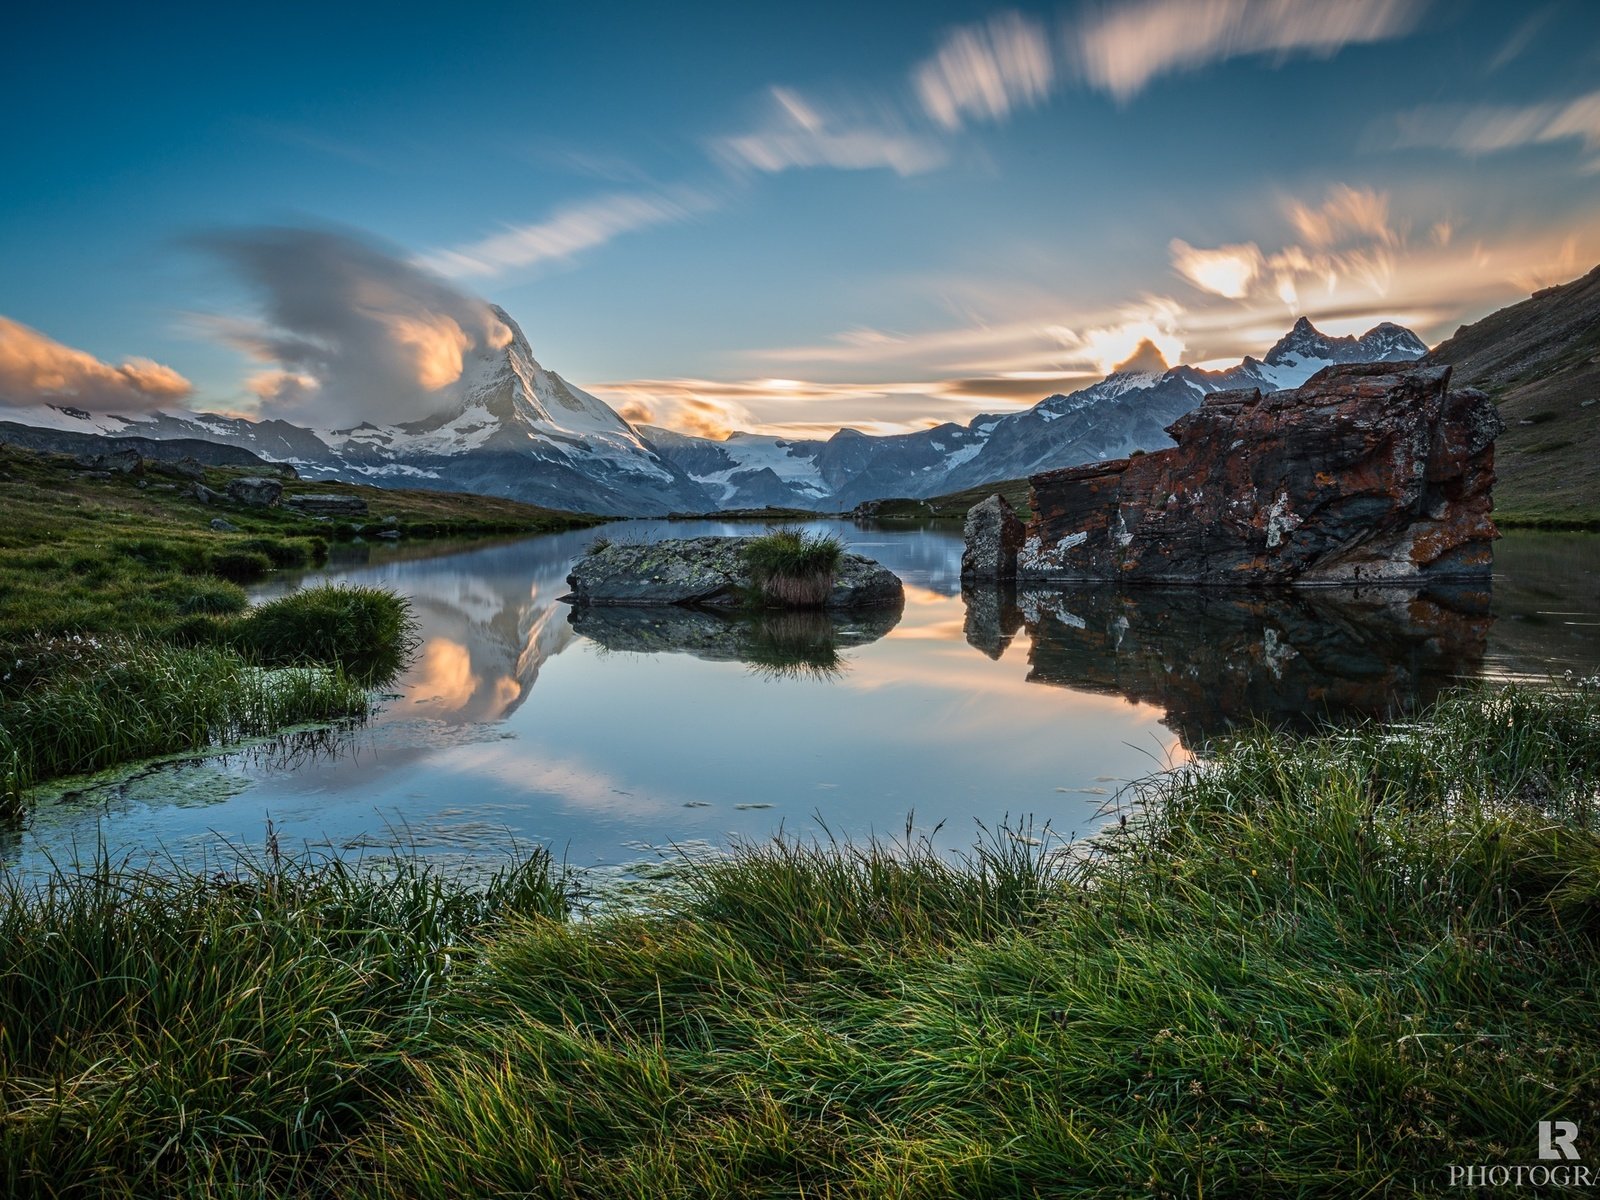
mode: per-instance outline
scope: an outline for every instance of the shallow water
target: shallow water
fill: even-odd
[[[422,650],[368,725],[336,735],[308,734],[158,766],[44,797],[25,832],[0,839],[0,859],[30,870],[107,850],[114,858],[212,860],[262,847],[270,827],[283,847],[383,853],[406,846],[451,862],[498,856],[515,843],[546,843],[576,866],[633,864],[671,846],[699,848],[788,831],[863,836],[946,825],[941,841],[964,846],[982,823],[1029,816],[1066,836],[1096,827],[1121,784],[1182,760],[1206,739],[1257,717],[1290,724],[1400,712],[1462,677],[1539,678],[1600,668],[1600,537],[1513,533],[1499,545],[1493,593],[1420,598],[1391,592],[1245,597],[1179,590],[1122,594],[1095,589],[960,592],[960,531],[947,527],[862,527],[830,521],[818,525],[893,568],[907,584],[905,612],[895,618],[735,620],[679,612],[577,611],[560,602],[570,564],[596,535],[593,530],[473,547],[365,547],[319,571],[274,580],[258,598],[321,579],[387,584],[410,596],[421,624]],[[749,524],[628,522],[604,530],[612,539],[757,532]]]

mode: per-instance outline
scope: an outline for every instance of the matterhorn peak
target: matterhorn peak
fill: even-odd
[[[1116,365],[1112,371],[1112,375],[1139,374],[1163,374],[1171,368],[1159,349],[1149,338],[1141,340],[1130,357]]]

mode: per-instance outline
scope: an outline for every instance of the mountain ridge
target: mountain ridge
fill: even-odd
[[[1360,361],[1411,361],[1428,350],[1414,332],[1384,321],[1360,336],[1328,337],[1303,316],[1260,360],[1247,355],[1237,366],[1213,372],[1184,364],[1169,368],[1154,345],[1144,341],[1107,377],[1072,393],[1049,395],[1030,408],[1007,414],[980,414],[965,426],[947,422],[927,430],[875,437],[844,429],[825,440],[775,438],[739,433],[721,441],[677,435],[656,445],[659,452],[696,480],[719,489],[717,507],[815,506],[819,487],[830,507],[841,510],[883,498],[926,498],[1032,474],[1038,470],[1121,457],[1135,449],[1155,450],[1172,444],[1165,427],[1216,391],[1252,386],[1268,392],[1301,385],[1325,365]],[[780,447],[790,459],[787,476],[777,482],[759,473],[753,457],[739,451],[765,437],[765,467]]]
[[[305,478],[392,484],[512,498],[553,507],[629,516],[735,508],[781,507],[837,512],[883,497],[924,497],[1170,444],[1164,428],[1215,391],[1243,386],[1273,390],[1297,386],[1326,364],[1348,361],[1389,361],[1418,357],[1427,349],[1410,331],[1385,321],[1359,337],[1329,338],[1304,317],[1263,356],[1220,371],[1166,363],[1155,346],[1145,341],[1107,377],[1072,393],[1049,395],[1027,409],[901,434],[873,436],[842,428],[827,439],[797,439],[740,431],[718,441],[630,423],[608,405],[539,364],[521,328],[502,308],[492,308],[507,337],[466,353],[459,378],[442,394],[439,411],[421,420],[330,428],[209,413],[95,414],[63,402],[1,412],[0,416],[34,428],[122,437],[203,439],[291,465]]]

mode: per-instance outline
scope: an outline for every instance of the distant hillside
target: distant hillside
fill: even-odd
[[[997,493],[1005,497],[1024,521],[1031,516],[1031,487],[1029,479],[1027,477],[984,484],[925,499],[895,498],[863,502],[850,515],[878,519],[963,519],[970,508]]]
[[[1506,524],[1600,524],[1600,270],[1599,266],[1581,279],[1535,293],[1531,298],[1464,327],[1428,354],[1424,361],[1454,366],[1453,385],[1481,387],[1497,400],[1508,427],[1497,443],[1496,518]]]

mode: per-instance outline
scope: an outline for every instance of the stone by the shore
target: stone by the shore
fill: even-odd
[[[742,555],[749,538],[706,536],[650,542],[605,544],[580,559],[566,579],[573,590],[568,599],[577,604],[618,605],[677,605],[711,607],[742,607],[753,584]],[[833,588],[823,607],[833,610],[889,607],[903,605],[904,593],[900,579],[886,568],[865,556],[847,553],[842,556]]]
[[[1004,496],[996,494],[972,507],[966,515],[964,534],[965,546],[961,563],[962,579],[994,580],[1015,578],[1017,555],[1024,542],[1024,525]]]
[[[1327,367],[1298,389],[1262,394],[1254,389],[1217,393],[1167,428],[1178,445],[1164,451],[1032,476],[1033,514],[1016,565],[1016,579],[1226,585],[1412,583],[1484,577],[1492,564],[1493,441],[1504,426],[1492,400],[1478,390],[1449,391],[1449,368],[1373,363]]]

